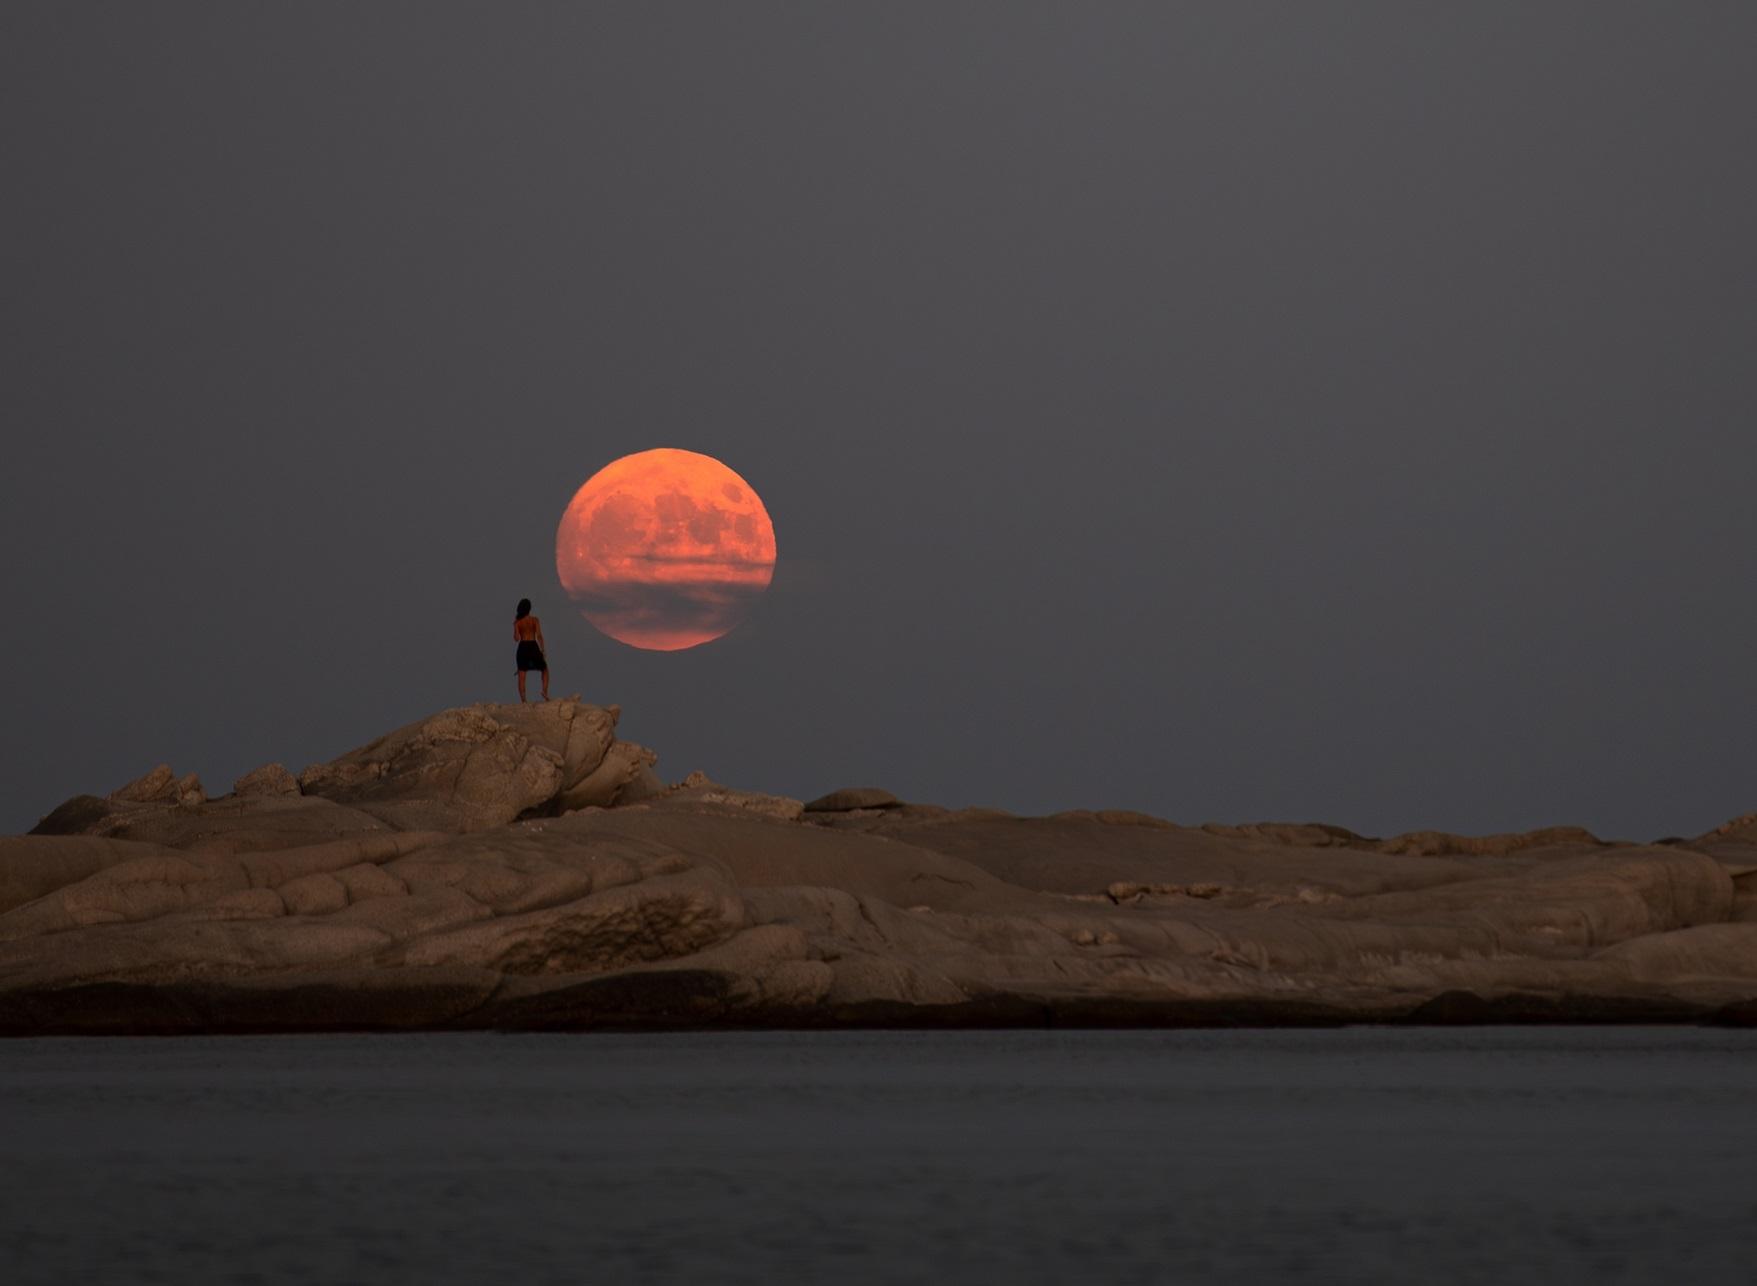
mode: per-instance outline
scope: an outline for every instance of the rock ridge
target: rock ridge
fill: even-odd
[[[621,711],[572,698],[528,705],[477,704],[439,712],[297,772],[275,762],[243,775],[220,797],[165,764],[105,795],[79,795],[51,811],[30,835],[0,839],[0,1033],[900,1026],[1311,1024],[1345,1022],[1757,1021],[1757,827],[1748,814],[1697,838],[1611,844],[1573,826],[1478,838],[1422,830],[1380,840],[1317,822],[1187,826],[1127,810],[1073,810],[1039,818],[905,802],[878,787],[848,787],[809,801],[726,786],[697,773],[667,785],[652,750],[616,737]]]

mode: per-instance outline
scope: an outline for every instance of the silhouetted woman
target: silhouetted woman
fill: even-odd
[[[521,599],[517,605],[514,628],[517,645],[517,684],[520,702],[526,702],[526,671],[535,670],[541,672],[542,700],[548,700],[549,678],[544,640],[540,620],[531,613],[530,599]]]

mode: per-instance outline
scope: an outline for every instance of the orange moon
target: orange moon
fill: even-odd
[[[677,651],[712,641],[732,630],[771,583],[777,553],[773,523],[759,495],[738,473],[711,456],[681,449],[659,448],[624,456],[601,469],[579,488],[562,517],[556,534],[556,566],[561,585],[591,625],[615,640],[646,650]]]

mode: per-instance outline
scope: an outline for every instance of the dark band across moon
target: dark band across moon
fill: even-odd
[[[561,519],[556,536],[556,566],[563,588],[589,622],[610,637],[639,648],[672,652],[719,639],[736,626],[770,585],[776,556],[775,529],[760,496],[740,475],[715,458],[687,450],[659,448],[622,457],[601,469],[579,488]]]

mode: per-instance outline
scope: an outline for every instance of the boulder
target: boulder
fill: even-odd
[[[633,777],[625,782],[616,794],[615,803],[620,806],[651,800],[664,794],[668,788],[655,771],[652,762],[642,762],[637,768]]]
[[[161,763],[146,774],[111,792],[107,799],[121,803],[175,803],[179,790],[178,779],[168,764]]]
[[[607,749],[594,769],[560,791],[555,803],[562,812],[591,807],[610,807],[620,802],[630,802],[622,798],[625,791],[635,794],[650,793],[649,782],[657,756],[655,752],[631,742],[615,741]]]
[[[147,774],[112,792],[108,798],[112,802],[126,804],[163,804],[193,806],[205,802],[206,796],[198,777],[194,772],[178,778],[167,764],[160,764]]]
[[[802,809],[807,812],[840,812],[864,809],[901,807],[903,802],[890,792],[874,787],[850,787],[832,791],[804,804]]]
[[[238,778],[233,784],[233,794],[241,796],[269,796],[296,795],[300,793],[300,787],[297,779],[285,766],[277,762],[264,765]]]
[[[338,759],[306,768],[298,777],[299,790],[364,811],[397,828],[470,832],[504,825],[523,815],[580,806],[579,801],[609,803],[624,781],[636,776],[635,764],[655,759],[648,750],[620,751],[609,771],[601,771],[613,746],[617,709],[592,707],[570,698],[552,702],[511,705],[480,705],[448,710],[395,731]]]

